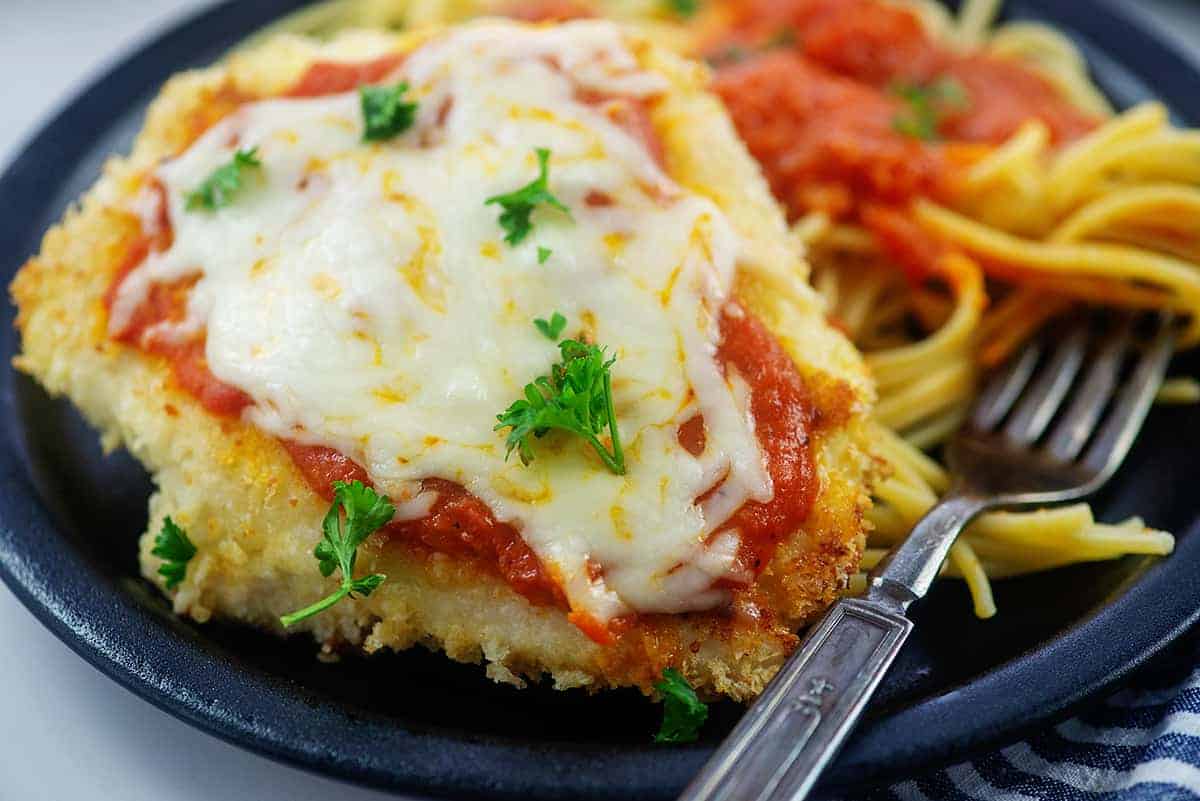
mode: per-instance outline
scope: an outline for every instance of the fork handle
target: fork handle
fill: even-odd
[[[872,572],[866,598],[841,600],[834,604],[680,797],[678,801],[798,801],[805,798],[837,753],[914,626],[904,613],[910,603],[926,594],[959,533],[975,517],[995,501],[956,487],[916,525],[908,537]]]
[[[898,608],[884,601],[865,599],[843,599],[834,604],[707,764],[680,797],[679,801],[772,801],[804,798],[831,762],[912,629],[912,623]]]
[[[934,582],[959,535],[973,519],[996,503],[996,499],[969,491],[960,485],[956,485],[931,509],[919,520],[905,539],[891,549],[870,574],[868,597],[891,598],[905,610],[914,601],[925,596]]]

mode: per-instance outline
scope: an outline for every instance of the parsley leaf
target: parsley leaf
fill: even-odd
[[[539,265],[544,265],[552,255],[553,251],[549,248],[538,246],[538,261]]]
[[[365,86],[360,88],[360,102],[364,123],[363,141],[386,141],[410,128],[415,121],[418,104],[414,102],[404,102],[403,96],[409,89],[408,83],[402,82],[392,87],[376,86]]]
[[[663,680],[654,686],[663,698],[664,712],[661,727],[654,739],[656,743],[685,743],[697,740],[701,728],[708,716],[708,706],[699,700],[694,690],[681,673],[674,669],[668,668],[663,671]]]
[[[606,360],[604,348],[571,340],[565,340],[558,344],[563,361],[553,367],[549,376],[542,376],[524,387],[525,399],[514,402],[504,413],[498,415],[497,431],[508,428],[506,459],[515,449],[526,466],[534,459],[532,440],[556,429],[575,434],[585,439],[614,474],[625,475],[625,463],[612,401],[611,370],[615,357]],[[598,438],[607,427],[613,451],[608,450]]]
[[[693,16],[698,12],[700,5],[700,0],[665,0],[665,5],[668,10],[681,17],[688,18]]]
[[[892,122],[893,129],[904,135],[926,141],[937,140],[939,123],[949,113],[966,109],[970,102],[967,91],[960,82],[950,77],[944,77],[928,85],[901,83],[893,86],[890,92],[905,102],[906,107],[894,116]]]
[[[347,482],[338,481],[333,484],[335,498],[322,524],[323,537],[314,550],[320,573],[327,578],[337,569],[341,574],[341,586],[332,594],[310,606],[280,618],[281,623],[287,627],[326,610],[345,597],[368,596],[384,582],[386,575],[372,574],[360,579],[352,579],[358,547],[373,533],[392,519],[395,509],[387,497],[379,494],[359,481]]]
[[[184,579],[188,562],[196,555],[197,550],[183,529],[177,526],[168,515],[164,520],[161,530],[156,536],[151,554],[164,560],[158,569],[158,574],[164,578],[167,590],[174,590]]]
[[[567,324],[567,319],[556,310],[549,321],[539,318],[534,320],[535,327],[545,336],[552,341],[556,342]]]
[[[214,211],[230,204],[238,193],[244,188],[245,174],[246,170],[262,168],[262,164],[257,157],[257,146],[248,150],[238,150],[230,162],[218,168],[194,190],[187,195],[185,208],[189,211],[203,210]]]
[[[485,201],[485,205],[499,204],[503,210],[499,218],[499,224],[507,233],[505,240],[508,244],[515,246],[525,239],[532,229],[531,215],[539,204],[546,204],[558,209],[570,217],[570,209],[548,190],[548,163],[551,151],[539,147],[536,152],[539,164],[539,177],[525,186],[511,193],[492,197]]]

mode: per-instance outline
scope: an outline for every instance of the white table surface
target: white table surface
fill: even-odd
[[[0,744],[0,799],[18,801],[212,801],[305,801],[335,797],[340,801],[381,801],[392,796],[350,787],[263,759],[197,731],[129,693],[86,664],[47,631],[0,584]],[[4,101],[0,109],[0,164],[7,163],[18,147],[80,82],[97,73],[119,53],[212,0],[3,0],[3,23],[0,27],[0,85]],[[1124,0],[1149,5],[1159,14],[1163,31],[1200,51],[1200,0]]]

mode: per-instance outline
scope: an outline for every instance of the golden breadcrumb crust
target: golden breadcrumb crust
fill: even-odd
[[[490,678],[520,684],[523,678],[550,675],[558,688],[636,686],[647,692],[666,666],[676,666],[704,693],[747,699],[758,694],[797,642],[794,631],[832,602],[860,562],[870,463],[863,423],[874,394],[856,350],[830,326],[759,170],[741,145],[719,102],[705,91],[707,72],[630,33],[632,48],[644,65],[667,76],[674,87],[654,109],[654,124],[665,144],[669,171],[682,185],[713,198],[747,242],[736,291],[745,305],[777,334],[813,388],[820,424],[815,442],[822,491],[806,525],[783,543],[759,580],[754,596],[769,613],[757,618],[727,612],[642,618],[608,648],[593,643],[556,608],[533,606],[491,571],[466,560],[370,542],[359,552],[359,570],[386,573],[389,578],[370,598],[344,602],[300,625],[327,648],[400,649],[420,643],[463,661],[485,661]],[[280,94],[315,60],[364,61],[391,51],[411,49],[430,35],[353,32],[323,44],[294,37],[276,37],[215,67],[173,77],[152,105],[131,156],[110,160],[99,183],[44,238],[41,253],[24,266],[11,286],[24,348],[15,365],[38,379],[52,394],[70,397],[100,431],[106,448],[125,447],[152,472],[157,488],[150,501],[150,523],[140,545],[143,574],[159,585],[158,560],[150,554],[153,537],[167,514],[186,529],[199,550],[173,597],[175,610],[203,623],[215,614],[283,634],[278,617],[329,593],[337,581],[319,576],[312,554],[328,504],[314,494],[277,440],[246,423],[216,418],[175,385],[166,361],[107,339],[103,295],[139,233],[139,222],[125,208],[155,164],[181,150],[244,97]]]

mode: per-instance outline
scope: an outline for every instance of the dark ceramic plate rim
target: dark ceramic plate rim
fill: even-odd
[[[278,677],[220,662],[120,589],[119,582],[94,576],[81,554],[39,534],[54,525],[34,493],[25,468],[22,433],[15,429],[13,373],[3,372],[8,449],[0,449],[0,577],[39,620],[82,657],[134,693],[210,733],[270,757],[367,784],[446,797],[523,798],[667,798],[691,776],[710,752],[703,746],[621,752],[573,744],[544,746],[405,731],[390,719],[353,714]],[[859,731],[836,765],[832,779],[839,784],[877,780],[967,755],[1053,719],[1108,686],[1166,646],[1200,617],[1200,576],[1188,568],[1200,554],[1200,539],[1194,523],[1174,557],[1150,567],[1119,599],[1035,651],[1022,655],[969,683],[872,720]],[[229,1],[189,18],[141,47],[82,90],[27,143],[0,180],[0,253],[15,254],[3,280],[37,244],[31,229],[61,200],[62,183],[89,146],[88,131],[103,130],[112,108],[124,110],[148,96],[170,73],[194,65],[204,52],[234,45],[248,33],[303,5],[293,0],[241,3]],[[1078,5],[1074,0],[1042,0],[1037,6],[1048,19],[1064,22],[1093,41],[1120,51],[1120,61],[1153,84],[1164,99],[1198,118],[1200,109],[1189,94],[1200,81],[1200,71],[1170,44],[1106,1]]]

